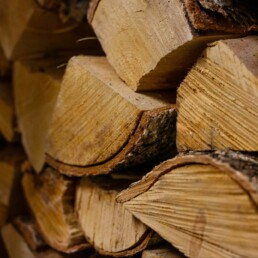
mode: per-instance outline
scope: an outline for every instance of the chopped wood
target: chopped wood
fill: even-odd
[[[123,208],[122,204],[116,203],[116,197],[120,190],[125,184],[125,180],[109,180],[106,178],[102,179],[102,185],[91,182],[91,180],[87,178],[82,178],[77,188],[76,201],[76,208],[79,221],[87,240],[88,240],[100,254],[109,255],[117,257],[123,257],[132,255],[144,249],[147,245],[152,235],[152,231],[138,220],[132,216],[130,212]]]
[[[186,256],[185,256],[177,250],[173,248],[165,247],[162,248],[152,249],[147,250],[149,249],[144,250],[142,254],[142,258],[186,258]]]
[[[17,61],[14,66],[14,87],[15,103],[19,127],[22,137],[22,142],[29,159],[35,171],[39,172],[42,170],[45,160],[45,153],[46,137],[54,108],[56,103],[57,96],[60,88],[63,71],[64,70],[56,68],[58,63],[57,59],[41,59],[43,60],[26,61]]]
[[[85,22],[69,21],[63,23],[55,12],[49,11],[39,5],[36,0],[9,0],[7,1],[2,1],[0,8],[1,15],[0,22],[1,26],[0,33],[1,42],[4,52],[8,59],[12,59],[28,57],[33,57],[44,53],[63,52],[71,57],[75,50],[78,54],[78,50],[84,53],[99,53],[100,48],[96,41],[91,41],[76,43],[81,37],[91,37],[95,35],[89,25]]]
[[[159,92],[142,94],[133,92],[119,79],[104,57],[77,56],[70,60],[64,76],[49,130],[47,142],[47,162],[64,174],[80,176],[87,174],[96,174],[105,173],[150,161],[163,160],[175,154],[175,119],[174,98],[174,93]]]
[[[20,166],[25,157],[24,158],[24,154],[20,148],[14,145],[12,146],[2,146],[1,144],[0,151],[0,228],[4,225],[7,219],[8,215],[10,211],[10,206],[12,205],[11,198],[12,195],[15,190],[17,174],[20,172]]]
[[[251,151],[258,151],[258,104],[257,100],[258,92],[258,37],[252,36],[245,38],[219,41],[209,46],[197,63],[192,69],[178,90],[177,101],[178,116],[177,121],[177,147],[179,151],[221,149],[229,148],[234,150]]]
[[[8,142],[14,140],[15,133],[14,112],[14,107],[11,83],[10,82],[5,80],[6,81],[0,81],[0,132]]]
[[[60,254],[53,250],[47,250],[39,252],[32,251],[29,247],[26,242],[17,230],[12,224],[8,224],[3,227],[1,232],[6,248],[8,252],[9,258],[63,258],[63,255]]]
[[[257,257],[258,246],[255,239],[258,233],[258,214],[257,210],[258,200],[258,159],[253,157],[230,151],[228,152],[217,152],[208,154],[202,153],[191,153],[187,155],[182,155],[161,164],[139,182],[120,194],[118,201],[124,203],[124,207],[144,223],[153,229],[165,239],[181,250],[186,256],[193,257]]]
[[[23,237],[27,244],[30,248],[31,250],[36,251],[45,248],[47,245],[45,241],[43,239],[39,231],[38,227],[36,223],[32,218],[28,217],[17,217],[14,221],[13,223],[16,227],[20,233]]]
[[[43,173],[36,175],[30,174],[28,173],[24,175],[22,182],[23,187],[26,199],[38,225],[44,239],[49,245],[57,250],[67,253],[71,253],[83,249],[88,248],[89,244],[85,240],[83,233],[78,223],[74,209],[75,182],[73,180],[65,178],[51,168],[46,168]]]
[[[11,66],[9,61],[8,61],[4,55],[2,48],[0,46],[0,75],[1,77],[9,75]]]
[[[150,2],[142,1],[93,0],[90,5],[88,13],[88,19],[100,41],[109,61],[112,65],[120,77],[133,89],[137,91],[163,89],[177,87],[208,42],[227,37],[234,37],[253,30],[258,31],[258,17],[257,12],[251,19],[248,15],[253,12],[254,3],[247,8],[239,10],[235,5],[230,4],[226,7],[225,12],[231,11],[227,17],[216,10],[207,9],[203,8],[197,0],[178,0],[170,1],[154,0]],[[199,2],[219,2],[203,0]],[[235,19],[232,18],[235,12]]]

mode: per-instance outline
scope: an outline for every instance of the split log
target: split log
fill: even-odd
[[[60,87],[63,73],[62,69],[58,69],[55,67],[61,62],[53,59],[41,59],[43,60],[26,61],[17,61],[14,66],[14,87],[15,103],[19,127],[22,137],[22,142],[29,159],[35,171],[39,172],[43,167],[45,160],[45,147],[46,137],[51,119],[56,100]]]
[[[173,103],[175,97],[174,93],[150,93],[142,94],[133,92],[119,79],[104,57],[93,57],[79,56],[71,59],[66,70],[49,130],[47,142],[47,162],[63,174],[80,176],[87,174],[101,174],[150,161],[161,160],[173,155],[175,151],[175,112]]]
[[[122,204],[116,203],[116,197],[123,186],[128,185],[127,180],[115,180],[104,177],[99,183],[93,182],[88,178],[82,178],[77,188],[76,201],[76,208],[79,221],[88,242],[91,243],[100,254],[118,257],[123,257],[132,255],[146,248],[150,240],[153,233],[148,227],[143,224],[137,219],[132,216],[130,212],[123,208]]]
[[[38,5],[36,0],[10,0],[1,2],[0,11],[1,15],[0,20],[1,25],[0,32],[1,43],[4,51],[8,59],[14,59],[38,55],[47,52],[49,53],[58,51],[67,53],[67,55],[72,56],[72,52],[76,50],[85,53],[99,53],[99,45],[96,40],[92,41],[76,42],[83,37],[91,37],[95,35],[87,22],[79,23],[76,21],[68,21],[63,24],[55,12],[49,11]]]
[[[18,217],[14,220],[13,224],[14,224],[18,231],[22,236],[31,250],[36,251],[40,250],[47,247],[47,246],[46,242],[42,238],[37,225],[35,221],[32,218],[28,217]]]
[[[12,88],[9,82],[5,80],[4,81],[0,81],[0,132],[4,137],[7,141],[12,141],[14,138],[15,134],[14,107],[12,92]]]
[[[59,258],[63,258],[63,256],[55,251],[53,250],[47,250],[39,252],[32,251],[29,247],[26,242],[17,230],[12,224],[8,224],[3,227],[3,228],[1,232],[6,248],[8,252],[9,258]]]
[[[244,8],[239,9],[237,4],[232,4],[236,1],[224,1],[228,3],[222,14],[222,8],[214,7],[205,5],[205,3],[217,3],[223,1],[211,0],[176,0],[170,1],[154,0],[150,2],[142,1],[94,0],[91,3],[91,7],[88,12],[88,19],[100,41],[109,61],[121,78],[133,89],[137,91],[160,89],[177,87],[179,83],[205,47],[207,43],[221,38],[230,37],[234,37],[252,30],[258,31],[258,12],[253,12],[257,5],[255,1]]]
[[[221,149],[229,148],[234,150],[251,151],[258,151],[258,104],[257,100],[258,92],[258,61],[257,57],[258,47],[258,37],[246,37],[246,38],[221,41],[214,43],[205,51],[203,57],[199,59],[179,88],[178,92],[177,101],[178,116],[177,123],[177,147],[179,151]]]
[[[144,250],[142,254],[142,258],[186,258],[186,256],[185,256],[177,250],[171,247],[164,247],[162,248],[152,249],[148,250]]]
[[[38,225],[44,239],[50,246],[57,250],[67,253],[72,253],[90,246],[86,242],[81,229],[78,224],[74,210],[74,205],[75,185],[74,180],[68,179],[65,178],[55,171],[48,167],[43,173],[36,175],[26,173],[23,178],[22,183],[26,199]]]
[[[256,239],[258,232],[258,213],[257,209],[258,199],[258,187],[257,183],[258,159],[253,157],[233,152],[216,152],[209,154],[196,153],[176,157],[161,164],[139,182],[120,194],[117,201],[124,202],[124,207],[144,223],[156,231],[162,237],[171,243],[189,257],[245,257],[256,258],[258,249]]]
[[[7,219],[8,215],[10,211],[10,205],[12,204],[11,199],[12,195],[15,190],[16,183],[20,170],[20,166],[25,157],[20,147],[14,146],[1,146],[0,149],[0,227],[4,225]]]

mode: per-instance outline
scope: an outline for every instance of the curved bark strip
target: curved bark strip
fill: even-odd
[[[118,195],[117,201],[124,203],[125,208],[131,211],[133,215],[154,230],[164,238],[178,248],[186,255],[190,257],[257,257],[257,245],[255,241],[258,231],[257,213],[258,199],[258,159],[249,155],[231,151],[218,151],[209,153],[201,152],[192,152],[185,155],[180,155],[163,163],[155,168],[140,181],[136,183]]]
[[[65,164],[57,161],[47,154],[46,159],[47,162],[63,174],[76,176],[89,175],[105,174],[149,161],[161,161],[176,154],[175,143],[175,129],[176,115],[174,107],[169,106],[156,110],[143,112],[141,119],[135,132],[121,151],[109,160],[101,164],[85,167]]]

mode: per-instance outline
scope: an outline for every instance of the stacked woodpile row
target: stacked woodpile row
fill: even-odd
[[[257,3],[253,0],[243,1],[191,0],[129,0],[0,0],[0,134],[0,218],[1,236],[0,247],[1,257],[17,258],[108,257],[179,258],[258,257],[258,157],[258,13]]]

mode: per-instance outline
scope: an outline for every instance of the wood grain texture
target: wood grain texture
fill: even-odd
[[[184,255],[174,248],[170,247],[159,247],[161,248],[151,249],[147,250],[149,249],[144,250],[142,254],[142,258],[187,258]]]
[[[14,107],[11,83],[7,80],[2,80],[4,81],[0,81],[0,132],[4,137],[7,141],[11,141],[14,139],[15,133],[15,128]]]
[[[77,187],[76,204],[76,208],[81,226],[87,239],[94,247],[98,252],[105,255],[109,255],[117,257],[123,257],[132,255],[140,251],[146,247],[150,239],[152,232],[143,224],[132,216],[128,211],[123,208],[121,204],[116,203],[115,199],[119,191],[118,188],[112,188],[106,189],[97,185],[98,184],[92,182],[87,178],[81,180],[79,186]],[[119,182],[117,185],[120,187]]]
[[[181,250],[186,256],[193,257],[256,257],[257,247],[256,242],[251,240],[257,235],[257,202],[257,159],[252,157],[232,152],[217,152],[212,154],[203,154],[199,153],[179,156],[174,159],[164,162],[139,182],[120,194],[118,201],[124,202],[124,206],[132,212],[136,217],[159,233],[165,239]]]
[[[180,86],[177,97],[177,107],[178,111],[177,126],[177,147],[179,151],[192,150],[224,149],[228,148],[236,150],[249,151],[258,151],[258,104],[257,100],[258,92],[258,61],[257,57],[258,47],[258,37],[253,36],[240,39],[235,39],[216,42],[207,49]]]
[[[238,10],[237,5],[232,7],[230,4],[226,9],[230,14],[226,17],[216,10],[212,10],[202,7],[197,0],[182,0],[167,1],[155,0],[150,2],[141,0],[128,1],[108,0],[92,0],[88,12],[88,19],[100,41],[109,61],[121,78],[135,91],[141,91],[161,89],[177,87],[195,61],[205,47],[207,43],[226,37],[235,37],[253,30],[258,31],[258,16],[254,19],[248,16],[252,11],[255,5],[247,9],[243,9]],[[236,14],[233,19],[233,13]],[[235,18],[241,16],[241,18]]]
[[[11,0],[9,1],[2,1],[0,10],[1,14],[0,19],[1,26],[0,33],[1,43],[4,51],[8,59],[39,55],[46,52],[56,52],[57,50],[66,53],[70,56],[72,55],[71,50],[73,53],[78,50],[90,53],[98,53],[100,49],[96,41],[92,41],[76,43],[81,37],[91,37],[95,35],[87,23],[80,23],[76,21],[68,21],[63,24],[55,12],[48,11],[40,7],[35,0],[29,0],[21,1]]]
[[[59,90],[60,88],[63,71],[56,68],[58,61],[51,59],[40,59],[31,62],[17,61],[14,66],[14,86],[15,104],[17,112],[17,116],[19,127],[22,137],[22,142],[31,163],[36,172],[40,172],[43,167],[45,161],[46,141],[46,137]]]
[[[151,159],[161,158],[165,155],[172,155],[174,148],[174,140],[175,114],[173,102],[175,94],[155,93],[141,94],[131,91],[117,76],[104,57],[93,57],[79,56],[71,59],[66,70],[50,127],[47,142],[47,161],[61,172],[72,175],[107,173],[117,166],[127,166],[146,162]]]
[[[25,174],[23,178],[22,183],[26,199],[38,225],[45,241],[52,247],[57,250],[67,253],[71,253],[83,249],[88,248],[89,244],[85,240],[82,231],[78,224],[74,210],[74,182],[61,176],[55,171],[49,168],[47,168],[44,172],[39,175]]]

